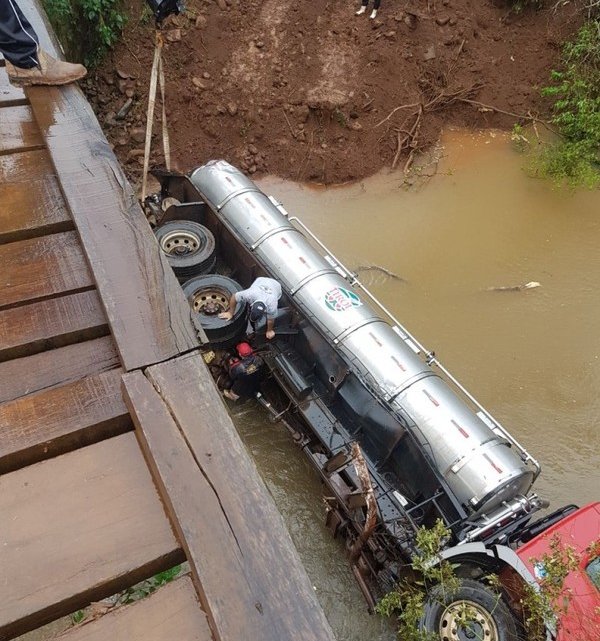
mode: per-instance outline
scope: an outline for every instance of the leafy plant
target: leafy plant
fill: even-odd
[[[398,623],[398,637],[404,641],[432,641],[436,636],[421,630],[419,625],[423,615],[425,602],[430,586],[436,585],[443,593],[455,591],[460,583],[454,573],[454,566],[447,561],[439,559],[439,552],[452,534],[439,519],[432,528],[419,528],[416,537],[417,552],[410,567],[417,573],[417,577],[404,581],[380,600],[376,607],[376,611],[383,616],[396,616]]]
[[[516,122],[511,133],[511,140],[515,147],[519,152],[524,152],[529,146],[529,139],[526,137],[524,129],[522,125]]]
[[[139,583],[132,587],[127,589],[120,594],[119,603],[124,604],[131,603],[139,600],[151,594],[163,585],[175,579],[181,573],[181,565],[177,565],[172,568],[156,574],[148,579]]]
[[[57,34],[71,59],[84,62],[88,66],[94,66],[98,64],[109,49],[117,42],[126,23],[127,19],[122,6],[122,0],[43,0],[44,7]]]
[[[514,13],[519,14],[524,12],[528,9],[539,10],[544,6],[544,0],[511,0],[511,8]]]
[[[524,617],[523,624],[529,641],[546,641],[546,622],[555,620],[567,611],[572,596],[564,587],[565,580],[569,573],[578,567],[580,560],[579,556],[574,548],[570,546],[563,546],[559,538],[555,535],[550,542],[550,551],[538,559],[530,559],[543,577],[539,580],[539,590],[527,583],[521,605],[524,611]]]
[[[72,625],[76,625],[80,623],[86,618],[86,614],[84,610],[79,610],[69,615],[71,616],[70,617]]]
[[[554,99],[554,115],[552,119],[563,139],[559,142],[546,148],[534,162],[534,170],[538,173],[572,185],[582,185],[593,187],[600,185],[600,20],[591,20],[582,27],[574,41],[566,44],[563,51],[561,71],[553,71],[551,75],[552,85],[543,89],[542,94]]]

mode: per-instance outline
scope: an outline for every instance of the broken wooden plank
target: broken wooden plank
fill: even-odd
[[[122,397],[121,388],[122,369],[118,368],[86,377],[62,386],[53,388],[0,404],[0,475],[127,431],[131,428],[131,421]]]
[[[0,514],[7,515],[0,522],[0,639],[11,638],[71,612],[95,600],[103,598],[182,561],[183,557],[169,524],[134,435],[130,433],[110,439],[5,475],[0,476]]]
[[[105,315],[96,290],[89,290],[83,292],[37,302],[15,308],[0,311],[0,362],[29,355],[45,350],[99,337],[109,333]]]
[[[95,620],[69,630],[59,637],[61,641],[211,641],[212,637],[205,616],[200,607],[190,576],[184,576],[158,589],[154,593],[133,604],[110,611]]]
[[[4,154],[12,152],[24,151],[43,148],[43,140],[38,126],[33,116],[31,108],[27,105],[21,105],[19,106],[1,107],[0,116],[0,154]]]
[[[0,68],[0,107],[12,106],[25,104],[27,101],[25,94],[23,90],[10,84],[7,72],[3,64]]]
[[[76,232],[71,231],[57,234],[15,242],[0,246],[0,264],[3,268],[0,272],[0,308],[5,306],[24,303],[38,298],[45,298],[62,293],[93,287],[93,281],[79,242]]]
[[[77,87],[70,86],[62,88],[31,87],[28,91],[28,97],[45,140],[68,206],[79,234],[107,313],[109,323],[125,369],[130,370],[162,361],[199,346],[198,334],[193,322],[189,306],[165,258],[161,253],[133,192],[99,126],[92,110]],[[51,111],[47,106],[49,101],[55,106]]]
[[[0,217],[0,243],[4,243],[68,230],[73,228],[72,220],[68,212],[48,154],[46,150],[38,150],[3,156],[0,156],[0,203],[2,203],[2,217]]]
[[[235,429],[206,367],[197,352],[148,368],[145,375],[135,372],[124,375],[125,397],[145,456],[165,505],[186,552],[198,592],[216,640],[259,639],[263,641],[326,641],[334,638],[284,524]]]
[[[84,377],[112,369],[119,366],[119,361],[112,338],[108,336],[43,352],[26,357],[0,363],[0,402],[6,402],[42,390],[70,383]]]

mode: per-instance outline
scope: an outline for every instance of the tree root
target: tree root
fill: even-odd
[[[434,71],[422,77],[420,83],[422,94],[422,101],[404,104],[396,107],[383,119],[373,127],[377,128],[390,120],[398,111],[408,109],[414,110],[404,121],[401,126],[397,126],[393,128],[396,137],[395,146],[395,151],[391,167],[396,168],[402,155],[406,153],[407,157],[403,170],[405,174],[409,171],[418,152],[423,151],[419,136],[423,120],[426,114],[447,108],[457,103],[469,104],[481,111],[489,111],[510,116],[522,121],[528,121],[534,123],[541,123],[551,131],[550,123],[530,114],[520,114],[504,110],[473,99],[483,86],[477,82],[469,87],[462,87],[452,90],[448,89],[452,69]],[[406,123],[411,123],[410,127],[406,127]]]

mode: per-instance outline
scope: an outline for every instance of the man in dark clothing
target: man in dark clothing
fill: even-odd
[[[228,363],[228,372],[230,383],[223,391],[224,396],[231,400],[236,401],[241,398],[245,400],[254,397],[260,388],[260,383],[263,377],[263,360],[254,353],[250,345],[246,342],[242,342],[236,346],[238,357],[231,358]]]
[[[6,68],[10,82],[18,86],[39,85],[64,85],[78,80],[86,76],[87,71],[84,66],[57,60],[39,48],[38,38],[32,26],[16,4],[16,0],[0,0],[0,51],[6,60]]]

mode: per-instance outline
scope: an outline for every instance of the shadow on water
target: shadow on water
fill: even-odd
[[[304,455],[294,443],[287,429],[280,423],[270,423],[263,410],[250,401],[241,406],[233,406],[232,413],[235,424],[256,463],[260,473],[279,509],[338,641],[391,641],[395,636],[389,622],[377,616],[369,616],[364,599],[356,583],[346,558],[342,542],[334,540],[325,526],[325,511],[320,480]]]

